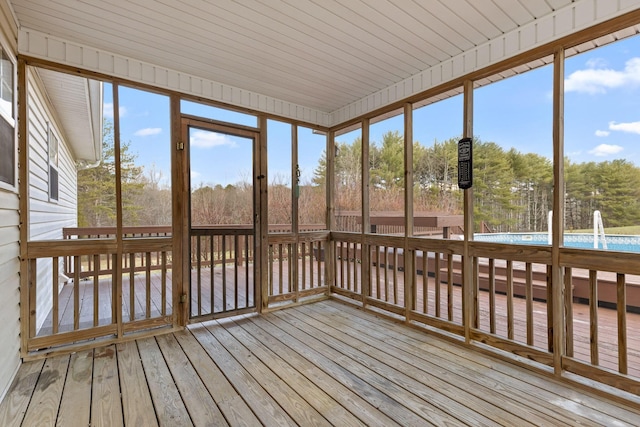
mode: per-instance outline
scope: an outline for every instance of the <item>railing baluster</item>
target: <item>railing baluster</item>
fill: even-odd
[[[589,300],[590,314],[590,350],[591,364],[595,365],[599,365],[598,331],[598,295],[597,272],[596,270],[589,270],[589,276],[590,296]]]
[[[447,298],[448,320],[453,322],[454,315],[453,310],[454,306],[453,299],[453,255],[449,253],[447,260],[448,277],[447,280]]]
[[[429,307],[428,305],[429,299],[429,288],[428,281],[429,277],[428,266],[428,252],[423,250],[422,253],[422,270],[423,292],[423,312],[428,315],[429,311]]]
[[[299,247],[301,259],[301,273],[300,284],[299,289],[304,290],[308,287],[306,286],[307,274],[307,263],[306,246],[306,242],[301,242]]]
[[[566,330],[565,334],[566,340],[566,354],[569,358],[574,356],[574,343],[573,339],[574,335],[573,326],[573,301],[572,268],[568,267],[564,267],[564,276],[563,280],[564,284],[565,300],[565,318]]]
[[[250,236],[246,236],[244,240],[245,246],[245,257],[244,261],[245,275],[245,307],[249,307],[249,263],[250,259],[249,246],[249,242]]]
[[[167,308],[167,297],[166,293],[167,287],[167,256],[166,251],[162,251],[161,256],[161,261],[162,265],[161,272],[162,276],[161,281],[161,295],[162,305],[161,312],[162,316],[166,316],[167,312],[166,308]]]
[[[472,315],[473,328],[479,329],[480,325],[479,310],[479,257],[472,257],[472,278],[471,282],[473,286],[472,287],[472,297],[473,305],[472,303],[473,317]]]
[[[279,266],[278,285],[278,289],[279,295],[283,295],[283,256],[284,258],[283,251],[283,244],[278,244],[278,258]]]
[[[146,266],[146,271],[145,269],[146,275],[146,318],[151,318],[151,252],[145,252]]]
[[[274,273],[273,275],[274,267],[274,249],[273,245],[269,245],[268,252],[269,250],[269,267],[268,272],[269,270],[269,276],[268,285],[269,295],[273,295],[274,291]]]
[[[490,329],[490,333],[495,334],[496,332],[496,301],[495,278],[495,259],[491,258],[489,260],[489,299]]]
[[[619,372],[622,374],[628,374],[627,347],[627,337],[626,314],[626,281],[625,274],[619,273],[616,275],[617,279],[617,311],[618,323],[617,327],[618,331],[618,358]]]
[[[434,268],[435,296],[434,295],[435,303],[435,316],[440,319],[441,316],[441,268],[440,264],[441,258],[441,254],[437,252],[434,252]]]
[[[351,243],[347,242],[347,250],[346,254],[347,262],[346,260],[347,278],[347,289],[351,291],[353,290],[351,284],[351,277],[352,279],[351,270]]]
[[[395,246],[393,249],[393,255],[394,259],[393,260],[394,264],[393,273],[393,300],[394,304],[398,305],[398,254],[398,250]]]
[[[202,246],[202,236],[195,236],[196,244],[196,283],[197,295],[198,315],[202,315]]]
[[[135,254],[131,253],[129,256],[129,276],[130,284],[129,282],[130,292],[130,317],[129,315],[130,321],[135,320]]]
[[[234,308],[237,309],[239,305],[239,277],[238,264],[242,254],[241,253],[239,242],[239,236],[235,234],[234,239],[234,252],[235,256],[234,269]]]
[[[374,246],[376,253],[376,298],[380,300],[381,288],[381,283],[380,262],[380,246],[376,245]],[[386,269],[386,264],[385,267]]]
[[[361,293],[361,285],[358,280],[358,275],[359,267],[357,254],[358,252],[357,246],[359,245],[357,243],[353,243],[353,258],[354,280],[354,284],[353,288],[354,292]]]
[[[384,246],[384,254],[385,260],[384,267],[385,265],[384,272],[384,291],[385,295],[384,298],[387,303],[389,300],[389,273],[388,275],[389,269],[389,248],[386,246]]]
[[[214,235],[208,237],[210,246],[210,261],[211,265],[210,270],[210,308],[209,310],[212,315],[215,311],[215,259],[215,248],[214,244],[216,240]],[[197,305],[199,306],[198,311],[201,312],[200,303]]]
[[[223,298],[222,307],[223,312],[227,310],[227,284],[226,271],[227,259],[226,236],[222,236],[222,249],[221,247],[222,255],[222,300]]]
[[[507,260],[507,269],[506,273],[507,287],[507,331],[508,339],[513,340],[514,338],[514,299],[513,276],[513,260]]]
[[[534,330],[533,311],[532,278],[532,264],[527,261],[525,269],[525,285],[526,307],[526,321],[527,325],[526,330],[526,340],[528,345],[534,345]]]
[[[74,259],[74,330],[79,330],[80,301],[79,296],[80,286],[79,288],[81,265],[81,256],[75,256]]]
[[[553,300],[552,267],[549,265],[547,265],[546,295],[547,317],[547,347],[549,352],[553,354],[554,342],[553,335],[554,331],[553,326]]]
[[[98,326],[99,322],[99,280],[100,260],[100,256],[96,254],[93,255],[95,270],[94,268],[93,293],[93,325],[94,327]]]
[[[53,298],[52,305],[52,333],[54,334],[58,333],[59,313],[59,257],[53,257],[53,267],[52,294]]]

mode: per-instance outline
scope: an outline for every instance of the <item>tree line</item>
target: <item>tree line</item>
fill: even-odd
[[[547,231],[548,215],[553,203],[553,165],[550,159],[535,153],[523,153],[513,148],[507,150],[494,142],[485,142],[475,137],[473,141],[474,195],[474,216],[476,230],[480,230],[483,223],[494,231],[508,232],[523,231]],[[591,228],[593,211],[600,209],[606,228],[640,224],[640,168],[625,159],[597,162],[576,163],[565,157],[565,225],[568,230]],[[414,210],[458,214],[462,213],[462,193],[457,186],[457,137],[427,145],[415,141],[413,145],[413,184]],[[395,211],[404,209],[404,136],[397,131],[384,133],[380,142],[369,146],[370,204],[372,211]],[[362,140],[357,137],[352,143],[338,142],[335,168],[336,180],[336,210],[360,210]],[[321,186],[325,180],[326,161],[323,157],[315,170],[314,184]]]
[[[474,190],[474,217],[478,231],[483,223],[494,231],[547,231],[547,213],[552,209],[553,181],[553,164],[548,158],[534,153],[522,153],[512,148],[507,150],[494,142],[484,142],[476,138],[473,142]],[[565,225],[568,230],[591,228],[593,210],[601,210],[606,228],[640,224],[640,169],[626,159],[597,162],[575,163],[565,158]],[[415,140],[413,147],[413,181],[414,210],[450,214],[462,214],[462,193],[457,186],[457,137],[427,145]],[[136,164],[136,155],[130,151],[130,144],[124,142],[121,147],[121,182],[124,225],[171,225],[171,191],[164,183],[161,171],[147,170]],[[97,166],[78,171],[78,226],[114,226],[116,215],[116,178],[112,125],[105,123],[102,160]],[[370,211],[402,211],[404,207],[404,136],[397,131],[384,133],[380,142],[369,146]],[[252,206],[253,188],[249,182],[239,182],[233,185],[201,185],[191,190],[191,217],[193,224],[250,224],[253,220]],[[269,220],[270,224],[290,224],[292,197],[298,197],[300,224],[322,224],[325,217],[326,158],[323,154],[316,167],[312,181],[301,184],[296,196],[292,195],[289,179],[272,179],[268,190]],[[361,170],[362,140],[358,138],[351,142],[336,142],[335,186],[336,212],[359,211],[362,203]]]

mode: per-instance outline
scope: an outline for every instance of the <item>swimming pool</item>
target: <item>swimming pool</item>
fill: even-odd
[[[548,233],[543,232],[541,233],[478,233],[474,234],[474,240],[478,241],[487,242],[519,244],[544,245],[549,245],[548,240]],[[640,254],[640,236],[636,235],[605,235],[607,250],[614,251],[636,252]],[[594,249],[594,237],[592,233],[566,233],[564,236],[564,246],[570,247],[590,249]],[[604,249],[602,241],[598,241],[598,249]]]

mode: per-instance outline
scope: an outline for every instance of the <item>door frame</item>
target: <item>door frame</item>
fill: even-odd
[[[266,212],[266,153],[261,149],[266,147],[265,133],[258,128],[250,128],[187,115],[181,115],[179,138],[176,145],[176,182],[180,184],[175,186],[177,192],[174,196],[178,202],[176,211],[180,224],[175,229],[180,231],[175,233],[174,245],[176,252],[181,254],[181,268],[180,277],[174,289],[175,294],[176,307],[180,307],[177,320],[180,325],[185,326],[190,323],[191,275],[191,177],[189,130],[193,128],[234,136],[251,139],[252,143],[253,232],[254,240],[254,256],[253,279],[255,311],[261,312],[263,303],[262,292],[263,283],[266,283],[266,276],[263,277],[261,265],[267,257],[267,252],[262,240],[266,241],[265,231],[269,228],[263,224],[267,221]],[[219,317],[229,316],[228,312]]]

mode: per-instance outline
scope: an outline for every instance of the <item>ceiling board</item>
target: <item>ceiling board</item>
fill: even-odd
[[[509,42],[508,54],[517,54],[524,33],[530,36],[538,18],[550,23],[558,9],[566,18],[577,3],[586,8],[597,0],[379,0],[375,2],[364,0],[214,0],[73,0],[9,0],[22,29],[33,30],[56,39],[56,43],[77,42],[75,49],[94,48],[121,61],[131,59],[187,76],[202,79],[202,83],[233,88],[278,102],[289,103],[344,120],[350,119],[341,111],[359,111],[363,108],[380,108],[380,103],[370,100],[381,98],[393,102],[392,97],[382,98],[379,93],[393,93],[397,98],[428,89],[424,84],[437,84],[451,79],[453,74],[475,69],[476,64],[465,61],[480,58],[482,66],[502,59],[508,53],[493,55],[489,58],[478,53]],[[559,34],[566,30],[554,22],[553,30]],[[620,12],[622,2],[617,2],[612,14]],[[536,39],[528,36],[529,46],[536,46]]]

